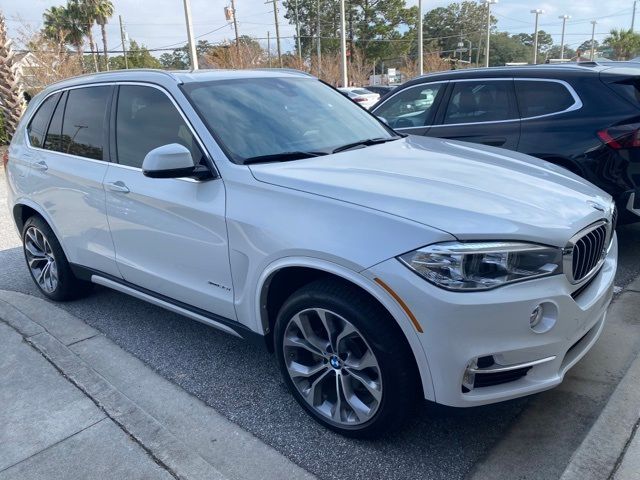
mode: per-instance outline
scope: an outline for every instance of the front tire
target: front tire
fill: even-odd
[[[49,225],[40,216],[32,216],[25,223],[22,230],[23,250],[31,277],[41,293],[50,299],[57,301],[64,301],[78,298],[87,294],[91,288],[91,283],[80,280],[72,272],[67,259],[58,240]]]
[[[276,357],[287,386],[301,406],[319,423],[345,436],[364,438],[376,437],[401,426],[412,414],[419,390],[419,378],[415,362],[405,337],[391,316],[373,299],[356,287],[333,279],[322,279],[314,282],[298,290],[284,303],[277,317],[274,335]]]

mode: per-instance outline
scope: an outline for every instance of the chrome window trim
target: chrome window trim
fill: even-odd
[[[97,82],[89,84],[75,85],[54,90],[45,96],[30,115],[27,122],[25,122],[24,133],[26,137],[25,144],[29,149],[58,154],[74,158],[110,165],[117,165],[123,167],[128,167],[142,172],[141,168],[124,165],[106,160],[98,160],[57,151],[32,146],[28,137],[27,127],[31,122],[35,114],[41,107],[47,98],[55,94],[76,89],[106,86],[134,85],[154,88],[162,92],[166,95],[177,110],[192,134],[201,150],[209,161],[210,167],[212,167],[215,178],[221,178],[220,173],[207,149],[191,123],[182,109],[169,92],[164,88],[153,83],[137,81],[124,81]],[[181,180],[200,182],[194,179],[185,178]]]
[[[379,105],[381,106],[395,96],[407,90],[428,85],[440,83],[482,81],[533,81],[558,83],[564,86],[574,99],[574,103],[566,109],[561,111],[530,117],[522,117],[511,119],[491,121],[476,122],[454,123],[413,127],[401,127],[394,130],[403,130],[421,128],[433,128],[490,124],[495,124],[528,121],[562,114],[581,109],[583,104],[575,89],[567,82],[559,79],[543,78],[517,77],[496,77],[494,78],[478,78],[456,79],[442,80],[420,83],[394,93]],[[516,94],[516,102],[517,100],[517,92]]]

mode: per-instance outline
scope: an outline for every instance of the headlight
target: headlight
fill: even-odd
[[[533,244],[513,242],[447,242],[432,245],[401,255],[398,259],[415,272],[437,286],[450,290],[469,291],[486,290],[521,280],[562,273],[562,249]]]

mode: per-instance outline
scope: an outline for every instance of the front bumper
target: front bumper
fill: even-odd
[[[612,246],[600,271],[578,295],[571,295],[577,289],[562,275],[526,281],[483,292],[452,292],[441,289],[424,280],[395,259],[390,259],[364,272],[368,277],[382,279],[401,297],[421,325],[424,333],[417,333],[428,363],[418,367],[430,372],[436,402],[451,406],[464,407],[498,402],[546,390],[560,384],[566,371],[584,356],[600,335],[613,294],[613,284],[617,263],[617,237]],[[527,365],[525,374],[505,383],[479,382],[467,389],[469,375],[464,376],[468,369],[483,370],[481,365],[473,364],[474,360],[493,357],[493,368]],[[555,313],[555,323],[546,333],[536,333],[529,326],[530,314],[539,303],[549,307],[551,319]]]

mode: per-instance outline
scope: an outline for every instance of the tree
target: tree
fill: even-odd
[[[532,46],[527,46],[522,40],[521,34],[511,36],[506,32],[492,34],[490,48],[490,66],[502,66],[508,63],[528,62],[531,57],[533,49]]]
[[[70,15],[80,24],[84,26],[82,30],[89,40],[89,45],[93,62],[94,70],[99,72],[98,64],[97,47],[93,35],[93,26],[95,23],[97,14],[93,3],[89,0],[68,0],[67,9]]]
[[[13,50],[12,41],[8,36],[4,16],[0,11],[0,108],[4,123],[4,134],[9,141],[14,133],[25,108],[24,95],[22,84],[14,64],[15,54]]]
[[[442,56],[452,56],[460,40],[469,41],[478,46],[486,34],[487,22],[487,13],[486,6],[472,1],[463,1],[450,4],[446,7],[439,7],[429,11],[424,17],[423,28],[425,41],[431,41],[433,46],[439,50]],[[497,19],[491,15],[490,26],[493,31],[497,23]]]
[[[190,68],[190,61],[188,45],[175,49],[170,53],[164,53],[160,56],[159,61],[162,68],[176,70],[185,70]],[[208,40],[198,40],[196,47],[196,52],[199,62],[205,58],[211,51],[215,47]]]
[[[561,53],[561,45],[553,45],[546,54],[546,59],[560,59]],[[564,59],[570,59],[576,56],[576,51],[571,48],[567,45],[565,45],[564,50]]]
[[[589,56],[592,47],[591,42],[592,44],[591,39],[585,41],[576,49],[577,55]],[[594,40],[593,42],[594,50],[598,50],[600,46],[598,40]]]
[[[628,60],[637,54],[640,49],[640,34],[634,32],[630,30],[613,29],[608,37],[604,41],[604,46],[611,48],[611,49],[616,60]]]
[[[543,30],[538,30],[538,53],[541,53],[545,59],[548,58],[548,54],[549,50],[553,47],[553,40],[551,35],[547,33]],[[525,46],[530,48],[531,52],[530,56],[533,58],[533,54],[534,34],[523,33],[519,33],[513,36],[513,38],[518,40]]]
[[[92,0],[94,5],[94,12],[96,15],[96,22],[100,25],[103,47],[103,52],[105,68],[109,70],[108,47],[106,26],[108,21],[114,14],[114,6],[110,0]]]
[[[43,29],[42,33],[45,38],[55,42],[58,46],[60,53],[68,45],[73,46],[76,50],[79,65],[84,72],[84,58],[83,50],[86,27],[76,8],[69,4],[65,7],[52,7],[44,12],[43,17]]]
[[[152,55],[144,45],[139,45],[135,40],[131,40],[127,52],[127,59],[129,68],[162,68],[163,66],[159,60]],[[124,55],[120,55],[118,56],[113,56],[109,59],[110,65],[110,69],[115,70],[125,69]]]

